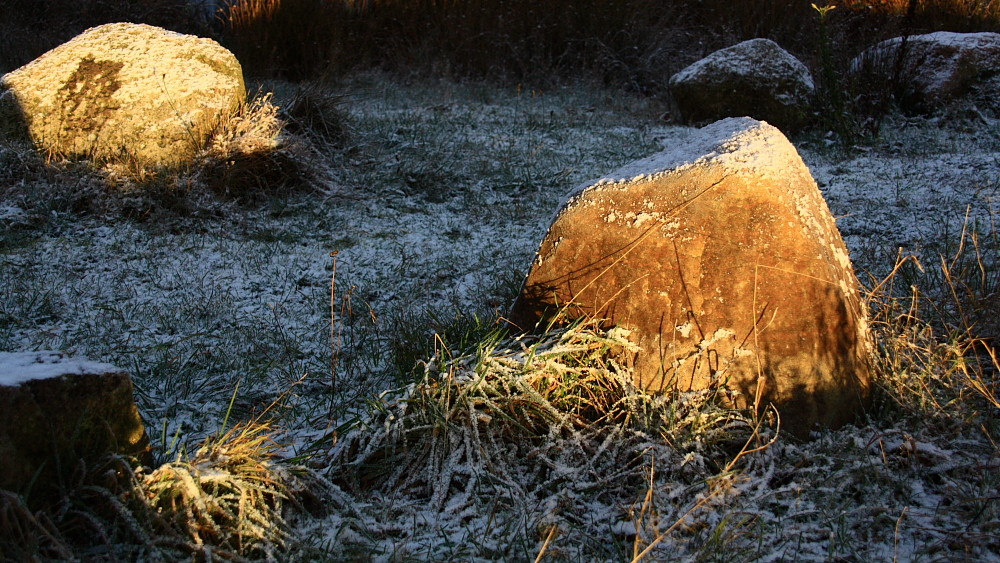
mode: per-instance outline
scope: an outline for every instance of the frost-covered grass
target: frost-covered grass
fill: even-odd
[[[20,147],[0,146],[0,351],[62,349],[129,370],[160,463],[182,461],[207,469],[196,454],[203,440],[266,411],[277,454],[300,472],[280,494],[293,498],[280,539],[253,553],[291,559],[450,560],[630,560],[640,555],[655,560],[999,559],[1000,454],[995,362],[972,337],[996,337],[997,242],[993,208],[1000,185],[1000,123],[988,120],[890,118],[882,139],[867,148],[843,150],[818,135],[793,139],[821,186],[868,288],[881,345],[878,405],[866,425],[822,433],[806,444],[787,440],[770,421],[720,409],[707,397],[644,397],[620,382],[612,333],[559,331],[534,340],[509,341],[495,331],[562,196],[573,186],[673,143],[683,143],[688,130],[658,121],[663,109],[640,98],[583,84],[541,93],[469,83],[391,81],[374,74],[307,91],[282,83],[267,84],[279,105],[301,104],[300,122],[327,124],[306,142],[316,180],[312,189],[275,190],[252,202],[231,200],[257,178],[235,175],[229,190],[174,192],[163,210],[139,186],[114,196],[95,172],[79,167],[51,168]],[[122,558],[140,544],[123,531]],[[912,257],[881,285],[896,265],[901,250]],[[23,515],[8,498],[0,515]]]

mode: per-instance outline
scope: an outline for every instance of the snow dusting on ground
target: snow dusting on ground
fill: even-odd
[[[58,212],[37,229],[21,221],[31,210],[0,200],[0,221],[23,235],[0,249],[0,352],[41,354],[50,349],[117,366],[131,373],[151,439],[164,455],[175,435],[192,444],[218,429],[234,396],[234,417],[247,417],[277,402],[291,456],[318,440],[328,440],[314,464],[337,456],[329,431],[364,416],[373,424],[390,424],[375,415],[361,415],[380,393],[395,386],[390,346],[402,323],[430,317],[445,322],[463,314],[502,315],[557,207],[571,188],[659,150],[682,145],[690,130],[663,123],[641,102],[599,92],[500,92],[466,84],[394,85],[370,78],[347,88],[353,142],[321,194],[294,195],[262,207],[227,207],[228,217],[162,224]],[[668,444],[657,436],[601,436],[596,446],[575,435],[555,436],[525,457],[511,456],[509,468],[456,468],[457,477],[479,471],[508,479],[468,492],[457,482],[436,499],[414,490],[372,490],[365,496],[329,484],[326,513],[302,514],[294,519],[299,542],[334,559],[407,560],[526,560],[540,553],[559,560],[628,560],[647,545],[652,559],[777,561],[1000,560],[999,452],[981,433],[947,430],[948,420],[902,421],[831,431],[804,445],[783,440],[741,459],[729,473],[712,456],[727,445]],[[793,138],[837,220],[863,283],[870,286],[892,269],[900,249],[933,264],[945,238],[971,223],[988,224],[1000,187],[1000,122],[895,117],[887,123],[882,142],[846,152],[817,137]],[[0,375],[15,356],[0,354]],[[331,282],[335,277],[334,321],[331,325]],[[434,345],[429,331],[412,333]],[[331,371],[331,338],[337,354]]]

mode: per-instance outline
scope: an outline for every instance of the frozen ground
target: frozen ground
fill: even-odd
[[[352,133],[322,194],[280,196],[259,207],[226,206],[220,218],[137,222],[57,211],[40,222],[25,202],[0,200],[0,218],[11,233],[0,249],[0,352],[58,350],[127,368],[134,378],[141,412],[164,459],[175,436],[192,445],[218,428],[235,393],[234,417],[246,417],[277,401],[291,456],[347,422],[381,391],[396,386],[401,335],[435,346],[428,327],[501,315],[563,195],[576,185],[664,147],[684,142],[688,129],[659,122],[657,109],[642,100],[586,88],[541,93],[451,84],[393,84],[371,76],[343,85]],[[827,433],[809,444],[779,442],[728,467],[711,458],[719,445],[634,438],[628,473],[616,473],[615,448],[579,448],[543,472],[527,460],[506,491],[490,488],[430,500],[411,490],[330,492],[329,513],[296,519],[301,554],[380,560],[532,560],[539,551],[559,560],[627,560],[668,527],[670,532],[648,552],[655,559],[868,561],[905,560],[1000,560],[999,471],[995,411],[978,427],[947,418],[875,420],[868,426]],[[894,118],[881,141],[862,150],[842,152],[816,137],[793,139],[822,189],[866,285],[890,272],[900,248],[929,262],[968,218],[987,226],[1000,186],[1000,122]],[[336,459],[335,444],[315,459]],[[335,320],[331,326],[331,279]]]

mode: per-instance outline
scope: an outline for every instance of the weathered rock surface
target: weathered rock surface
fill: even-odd
[[[141,24],[117,23],[94,27],[0,79],[0,133],[19,129],[30,137],[40,149],[62,155],[98,159],[132,158],[147,166],[175,166],[195,156],[216,124],[246,98],[241,66],[233,55],[214,41]]]
[[[0,488],[22,493],[31,486],[31,499],[44,499],[55,493],[61,475],[64,479],[81,459],[91,468],[104,457],[112,453],[135,457],[147,464],[151,462],[149,441],[134,401],[132,384],[128,375],[111,365],[64,357],[56,352],[26,352],[22,353],[0,353]]]
[[[676,117],[686,123],[704,123],[728,117],[747,116],[766,121],[784,130],[793,130],[802,126],[808,118],[808,111],[815,89],[811,75],[805,65],[770,39],[752,39],[715,52],[685,68],[670,78],[669,87],[676,106]]]
[[[724,388],[737,393],[731,400],[736,407],[775,405],[780,411],[784,429],[804,437],[815,424],[834,427],[853,421],[869,397],[870,334],[848,252],[813,178],[791,143],[774,127],[748,118],[729,118],[692,133],[689,143],[634,163],[574,191],[560,209],[543,242],[509,318],[519,327],[529,329],[560,305],[569,318],[594,317],[630,329],[641,350],[635,361],[635,384],[652,391]]]
[[[1000,74],[1000,33],[985,32],[977,33],[958,33],[942,31],[923,35],[911,36],[904,41],[902,37],[886,40],[866,50],[850,64],[854,76],[878,84],[890,84],[897,79],[902,87],[902,103],[907,109],[919,111],[931,110],[965,94],[970,88]],[[902,61],[898,60],[902,48]],[[994,99],[1000,92],[994,92]]]

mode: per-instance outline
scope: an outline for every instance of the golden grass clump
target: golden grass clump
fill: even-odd
[[[280,145],[280,138],[283,128],[282,122],[278,116],[278,109],[272,102],[272,94],[267,93],[255,97],[244,104],[226,120],[225,119],[213,133],[205,150],[223,157],[238,153],[255,153],[276,150]]]
[[[920,419],[928,425],[944,425],[943,431],[972,427],[979,427],[989,435],[1000,430],[1000,406],[997,376],[1000,368],[996,351],[982,340],[965,334],[939,335],[931,324],[914,315],[914,308],[906,310],[884,310],[876,328],[881,346],[876,361],[881,400],[876,416],[883,417],[900,413]],[[917,306],[920,295],[915,291],[911,298],[913,307]]]
[[[1000,288],[1000,270],[996,261],[996,227],[991,224],[983,231],[966,221],[949,255],[939,254],[937,263],[926,266],[914,257],[901,257],[889,277],[875,286],[868,298],[873,315],[872,326],[880,346],[875,360],[884,407],[926,420],[958,427],[979,426],[989,434],[1000,419],[997,375],[1000,371],[996,347],[998,342],[997,299]]]
[[[629,367],[638,347],[627,339],[629,332],[621,327],[601,332],[593,320],[575,325],[564,331],[553,330],[535,340],[530,337],[515,340],[517,348],[498,351],[487,344],[475,354],[449,361],[445,351],[426,364],[425,384],[419,386],[419,400],[431,404],[444,404],[450,409],[467,400],[474,411],[493,412],[524,429],[541,429],[553,423],[566,422],[576,426],[602,421],[622,421],[630,416],[625,401],[630,380]]]
[[[108,160],[100,163],[94,173],[107,187],[99,203],[112,208],[127,204],[127,214],[145,215],[169,209],[185,209],[195,213],[201,208],[219,205],[218,199],[252,202],[313,187],[321,174],[313,147],[309,140],[286,132],[284,121],[269,92],[253,97],[217,125],[209,137],[205,147],[187,165],[177,169],[153,169],[126,158]],[[140,206],[133,212],[129,206]]]
[[[141,483],[147,505],[196,549],[211,549],[218,556],[221,549],[244,555],[275,552],[283,548],[287,537],[287,527],[282,513],[285,502],[290,498],[288,484],[290,476],[277,462],[276,453],[280,446],[272,440],[274,429],[265,423],[251,422],[238,424],[221,436],[208,438],[191,459],[166,463],[143,478]]]
[[[302,142],[284,134],[284,122],[279,115],[279,108],[273,104],[271,93],[253,98],[220,125],[212,135],[206,149],[195,158],[189,178],[181,176],[180,180],[206,187],[216,194],[239,199],[254,199],[263,195],[271,195],[304,188],[311,185],[313,173],[310,167],[312,156],[308,147]]]
[[[643,462],[643,449],[653,436],[678,451],[693,446],[721,459],[731,454],[726,447],[743,445],[746,434],[754,432],[750,413],[726,408],[717,393],[705,392],[650,395],[633,386],[630,363],[637,349],[624,328],[602,329],[596,320],[585,320],[563,327],[551,327],[541,334],[502,339],[500,333],[484,340],[475,350],[456,357],[439,338],[436,356],[423,363],[424,377],[404,388],[386,392],[354,429],[340,436],[334,465],[334,480],[356,490],[387,487],[426,497],[439,508],[456,494],[456,486],[466,491],[461,495],[483,494],[497,483],[515,483],[519,478],[512,473],[528,471],[550,472],[552,468],[516,469],[526,463],[580,468],[583,458],[588,471],[598,471],[612,491],[634,481]],[[569,475],[560,473],[540,480],[539,487],[552,488]]]

